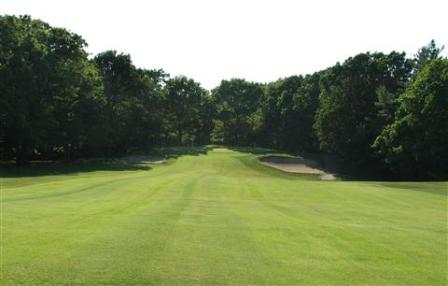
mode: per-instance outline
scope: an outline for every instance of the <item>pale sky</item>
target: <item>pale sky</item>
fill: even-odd
[[[155,1],[121,0],[74,0],[70,1],[56,0],[0,0],[0,14],[27,14],[45,21],[54,26],[63,27],[82,36],[88,43],[88,52],[93,55],[105,50],[112,49],[131,54],[135,66],[143,68],[162,68],[173,76],[181,74],[193,78],[209,89],[215,87],[223,79],[238,77],[253,81],[266,82],[290,75],[309,73],[323,69],[360,52],[373,51],[389,52],[393,50],[404,51],[410,56],[433,38],[440,45],[448,45],[448,0],[399,1],[395,0],[340,0],[336,1],[312,0],[164,0]],[[448,46],[443,55],[448,54]]]

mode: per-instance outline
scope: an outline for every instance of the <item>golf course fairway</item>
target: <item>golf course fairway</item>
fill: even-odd
[[[447,182],[396,182],[322,181],[311,175],[290,174],[259,164],[254,154],[218,148],[204,154],[186,155],[146,169],[96,170],[22,176],[2,176],[2,190],[1,285],[278,285],[447,285]]]

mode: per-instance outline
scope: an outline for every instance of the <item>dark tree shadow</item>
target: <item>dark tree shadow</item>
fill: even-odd
[[[152,169],[150,162],[160,160],[176,159],[183,156],[198,156],[205,155],[211,150],[215,148],[225,148],[239,152],[258,156],[269,155],[282,155],[299,156],[307,161],[313,162],[312,167],[318,168],[327,173],[335,175],[338,179],[350,181],[368,181],[395,182],[403,180],[381,170],[376,170],[370,166],[357,165],[350,162],[345,162],[333,155],[322,153],[294,153],[266,148],[218,145],[209,145],[205,146],[176,146],[160,147],[144,150],[132,150],[125,154],[120,154],[112,158],[92,158],[80,159],[72,162],[54,161],[33,161],[27,166],[23,166],[19,167],[12,162],[0,162],[0,177],[7,178],[73,174],[98,171],[148,171]],[[417,179],[412,180],[405,181],[426,181]]]
[[[253,147],[235,146],[217,146],[217,147],[230,149],[230,150],[239,152],[243,153],[247,153],[255,155],[266,155],[275,153],[279,153],[280,151],[273,150],[273,149],[258,147]]]
[[[13,163],[0,163],[0,176],[5,178],[22,177],[47,176],[52,175],[63,175],[99,171],[146,171],[152,168],[146,164],[137,162],[131,163],[127,163],[121,160],[107,159],[96,159],[92,160],[82,160],[71,162],[49,161],[34,161],[26,166],[17,166]]]
[[[155,148],[149,151],[149,153],[155,155],[162,156],[167,159],[175,159],[179,157],[188,155],[189,156],[194,156],[205,155],[216,146],[208,145],[206,146],[179,146],[165,147],[161,147]]]
[[[194,156],[205,155],[213,147],[209,146],[195,146],[191,147],[182,146],[178,147],[160,147],[147,150],[132,150],[125,154],[117,154],[117,156],[112,158],[85,158],[69,162],[59,161],[32,161],[28,166],[18,166],[12,162],[0,162],[0,177],[6,178],[43,176],[56,175],[63,175],[90,172],[99,171],[148,171],[153,168],[149,165],[153,161],[159,161],[178,158],[187,155]]]

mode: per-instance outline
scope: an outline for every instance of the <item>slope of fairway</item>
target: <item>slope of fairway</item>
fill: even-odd
[[[95,171],[46,176],[2,178],[2,285],[162,285],[204,284],[209,285],[263,285],[328,284],[351,285],[355,284],[390,285],[446,285],[447,257],[447,183],[407,183],[321,181],[310,175],[289,174],[259,164],[254,155],[222,149],[216,149],[205,155],[184,156],[147,170]]]

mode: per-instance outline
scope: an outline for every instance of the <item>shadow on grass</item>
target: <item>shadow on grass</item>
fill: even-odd
[[[189,156],[194,156],[205,155],[211,150],[217,146],[210,145],[206,145],[208,146],[187,146],[165,147],[158,147],[148,151],[149,154],[154,155],[162,156],[166,159],[175,159],[179,157],[188,155]]]
[[[175,159],[187,155],[193,156],[204,155],[213,147],[209,146],[183,147],[160,147],[145,151],[139,150],[132,150],[126,154],[115,157],[107,158],[94,158],[80,159],[72,162],[54,161],[33,161],[27,166],[18,166],[11,162],[0,162],[0,177],[8,178],[9,177],[27,177],[57,175],[64,175],[88,172],[101,171],[147,171],[151,169],[150,162],[156,160]]]
[[[95,159],[87,160],[88,159],[71,162],[47,161],[33,161],[27,166],[21,166],[19,167],[12,163],[0,163],[0,176],[5,178],[10,177],[31,177],[38,176],[61,175],[65,175],[79,173],[99,171],[143,171],[150,170],[151,167],[138,162],[130,163],[123,162],[122,160],[106,159]]]
[[[266,155],[275,153],[279,153],[280,152],[272,149],[259,147],[252,147],[232,146],[217,146],[217,147],[230,149],[230,150],[239,152],[243,153],[247,153],[255,155]]]

